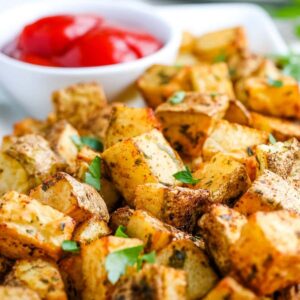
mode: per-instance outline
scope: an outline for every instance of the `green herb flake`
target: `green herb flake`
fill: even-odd
[[[121,225],[119,226],[118,227],[115,233],[115,236],[118,237],[128,238],[128,235],[125,233],[126,227]]]
[[[196,184],[201,180],[193,178],[192,174],[188,166],[186,166],[186,170],[177,172],[178,173],[173,174],[173,177],[179,181],[188,184],[196,185],[194,184]]]
[[[80,137],[76,135],[73,135],[71,138],[74,144],[80,149],[85,146],[87,146],[92,149],[96,151],[103,151],[104,148],[102,142],[99,140],[93,137],[84,136]]]
[[[218,55],[213,59],[215,60],[212,60],[216,63],[219,62],[225,62],[227,58],[226,54],[222,53]]]
[[[75,241],[69,240],[64,240],[61,246],[63,250],[67,252],[78,253],[80,250],[79,244]]]
[[[138,257],[137,264],[137,270],[141,270],[142,266],[142,263],[145,262],[152,264],[155,263],[156,258],[156,254],[155,251],[152,251],[152,252],[145,254],[142,255]]]
[[[254,153],[251,147],[247,147],[247,152],[249,156],[253,156],[254,154]]]
[[[271,144],[275,144],[277,141],[275,137],[270,133],[269,136],[269,141]]]
[[[181,103],[184,99],[186,94],[184,91],[179,91],[177,92],[171,96],[168,100],[168,102],[174,105]]]
[[[86,183],[92,186],[98,191],[101,189],[101,181],[100,183],[101,175],[101,158],[97,156],[93,159],[93,160],[89,166],[89,171],[85,173],[85,183]]]
[[[283,82],[280,80],[273,79],[269,77],[268,76],[267,82],[269,86],[272,86],[278,88],[283,86]]]

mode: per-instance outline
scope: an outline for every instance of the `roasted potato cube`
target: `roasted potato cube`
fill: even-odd
[[[21,136],[29,134],[36,134],[44,136],[45,133],[48,127],[48,126],[47,122],[38,120],[30,118],[26,118],[22,120],[17,122],[13,125],[13,135],[17,136]]]
[[[157,65],[153,65],[139,78],[137,82],[137,86],[142,95],[147,103],[149,107],[155,108],[162,103],[166,101],[168,97],[172,95],[175,92],[181,90],[191,90],[191,87],[189,75],[189,70],[186,68],[181,68],[174,66]]]
[[[112,296],[111,300],[117,300],[121,299],[126,300],[133,300],[137,299],[142,300],[156,299],[165,300],[186,300],[186,289],[187,285],[186,281],[185,272],[162,266],[154,265],[145,265],[141,271],[132,275],[121,279],[119,283],[117,284]]]
[[[85,183],[81,183],[67,173],[60,172],[40,185],[30,192],[31,197],[38,200],[43,204],[48,205],[65,214],[70,216],[77,222],[81,222],[88,219],[94,215],[97,215],[105,221],[108,222],[109,218],[108,210],[104,201],[98,192],[91,186]]]
[[[249,215],[258,211],[271,211],[283,209],[289,210],[300,214],[300,194],[293,186],[283,179],[278,175],[266,169],[263,174],[258,177],[253,183],[246,193],[235,203],[234,209],[244,214]]]
[[[243,158],[248,157],[247,149],[256,145],[263,144],[268,141],[268,134],[262,131],[251,128],[237,124],[230,123],[224,120],[220,120],[206,140],[203,146],[203,155],[205,160],[208,160],[217,153],[220,152],[224,153],[239,159]]]
[[[180,53],[189,53],[193,52],[194,48],[195,36],[189,32],[185,31],[182,34],[181,44],[179,49]]]
[[[87,244],[95,240],[108,235],[112,232],[111,231],[106,222],[101,218],[97,215],[96,215],[91,218],[78,225],[74,231],[72,240],[74,240],[80,243],[81,244]]]
[[[130,219],[133,214],[134,210],[129,208],[130,207],[127,206],[119,208],[112,213],[110,217],[110,221],[109,225],[114,231],[121,225],[126,227]]]
[[[64,284],[61,277],[59,270],[55,263],[44,259],[23,259],[16,262],[11,272],[7,276],[5,280],[4,284],[10,286],[24,287],[29,288],[34,291],[39,295],[41,299],[50,300],[67,300],[67,296],[64,289]]]
[[[231,248],[231,259],[236,273],[244,282],[248,286],[260,295],[269,295],[275,291],[300,282],[300,259],[299,255],[300,247],[300,238],[299,234],[300,222],[300,217],[287,211],[277,211],[275,212],[258,212],[250,216],[247,223],[243,226],[240,237]]]
[[[164,135],[174,148],[178,151],[186,155],[196,157],[201,155],[201,150],[206,137],[210,132],[216,121],[223,117],[229,104],[229,100],[227,96],[223,94],[218,95],[204,94],[193,92],[185,93],[183,101],[175,105],[170,102],[166,102],[157,107],[156,114],[162,125]]]
[[[112,291],[112,284],[108,281],[107,274],[105,267],[105,262],[106,258],[110,253],[124,249],[137,246],[142,245],[142,243],[139,239],[122,238],[111,236],[107,236],[109,237],[104,237],[82,247],[81,255],[82,257],[82,265],[84,286],[83,295],[83,300],[98,300],[107,299]]]
[[[201,232],[204,238],[208,252],[213,259],[218,268],[223,275],[228,274],[231,269],[230,250],[231,245],[232,245],[239,239],[241,230],[246,222],[246,217],[242,215],[234,210],[226,206],[218,204],[211,207],[210,211],[201,217],[199,221],[199,225],[202,231]]]
[[[197,64],[201,62],[199,60],[198,58],[195,54],[191,53],[182,52],[184,53],[179,52],[177,55],[175,63],[176,66],[192,66]]]
[[[230,98],[235,98],[232,83],[230,79],[228,68],[226,64],[222,62],[211,65],[205,64],[201,64],[191,67],[190,73],[192,84],[192,89],[201,93],[213,93],[213,94],[217,93],[226,94]]]
[[[274,299],[279,300],[299,300],[300,298],[300,284],[299,284],[288,287],[279,291],[277,291],[274,295]]]
[[[226,60],[226,59],[235,54],[247,49],[248,45],[246,36],[245,31],[243,27],[234,27],[211,32],[197,37],[195,41],[194,50],[200,59],[205,61],[212,62],[220,61],[222,59]]]
[[[220,281],[203,299],[204,300],[221,300],[225,299],[244,300],[258,300],[259,298],[251,291],[247,289],[242,286],[234,279],[230,277],[226,277]]]
[[[242,80],[237,84],[236,89],[237,98],[243,102],[249,109],[260,113],[277,117],[291,117],[300,118],[300,93],[297,81],[291,77],[281,75],[281,76],[274,79],[270,77],[250,77]]]
[[[36,292],[27,288],[19,287],[4,286],[0,286],[0,299],[3,300],[14,300],[12,299],[21,300],[41,300],[41,299]]]
[[[0,283],[2,284],[3,281],[6,275],[11,269],[14,263],[13,261],[3,256],[0,256]]]
[[[210,264],[209,260],[203,251],[193,244],[193,242],[189,240],[178,240],[174,241],[157,253],[156,263],[168,266],[173,268],[185,270],[187,277],[187,299],[199,299],[205,295],[218,281],[218,277]]]
[[[107,178],[102,177],[101,180],[101,189],[99,192],[104,201],[105,201],[108,211],[111,212],[116,208],[119,202],[120,198],[120,194],[117,190],[113,183],[109,180],[105,179]]]
[[[47,255],[55,259],[59,258],[62,252],[61,245],[64,240],[70,240],[74,229],[75,223],[72,218],[64,215],[60,212],[29,197],[15,192],[8,192],[0,200],[0,228],[1,232],[0,241],[0,253],[12,259],[25,258]]]
[[[119,105],[113,108],[111,117],[109,125],[106,132],[105,143],[106,149],[112,146],[118,142],[122,141],[128,138],[134,137],[139,135],[150,131],[155,128],[159,129],[160,125],[155,117],[152,109],[148,108],[133,108]]]
[[[162,183],[168,185],[174,185],[178,183],[176,179],[172,175],[184,169],[183,163],[177,153],[172,149],[163,136],[158,130],[154,129],[154,130],[136,137],[120,142],[109,148],[102,154],[102,156],[110,171],[113,181],[118,189],[122,194],[130,206],[134,206],[135,189],[137,185],[147,183]]]
[[[203,163],[201,167],[194,173],[193,177],[201,180],[193,187],[196,189],[205,189],[209,191],[212,202],[217,203],[223,203],[230,204],[239,197],[247,190],[251,183],[246,168],[243,164],[239,162],[227,155],[222,153],[218,153],[213,156],[209,162]]]
[[[229,105],[229,106],[224,117],[224,119],[230,122],[231,123],[235,123],[246,126],[250,126],[252,120],[251,115],[251,114],[247,109],[240,101],[236,100],[230,100]],[[264,130],[261,128],[256,128],[262,130]]]

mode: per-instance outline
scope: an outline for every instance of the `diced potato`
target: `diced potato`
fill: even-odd
[[[110,221],[109,226],[115,231],[118,227],[119,226],[124,226],[126,227],[130,219],[133,214],[134,210],[129,208],[130,207],[127,206],[119,208],[113,212],[110,216]]]
[[[175,105],[170,102],[166,102],[157,107],[156,114],[162,125],[164,135],[175,149],[186,155],[195,157],[199,156],[205,139],[210,132],[216,121],[223,117],[229,104],[229,100],[227,96],[223,94],[218,95],[204,94],[194,92],[190,92],[185,94],[183,101]]]
[[[36,292],[27,288],[19,287],[4,286],[0,286],[0,299],[3,300],[14,300],[12,299],[21,300],[41,300],[41,299]]]
[[[276,300],[299,300],[300,298],[300,284],[298,284],[287,288],[280,290],[275,293]]]
[[[224,119],[230,122],[231,123],[235,123],[246,126],[250,126],[252,120],[251,115],[251,114],[247,109],[240,101],[236,100],[231,100],[230,99],[229,106],[224,117]],[[261,128],[256,128],[262,130],[264,130]]]
[[[230,79],[229,72],[227,64],[221,62],[211,65],[205,64],[201,64],[191,67],[191,72],[190,70],[191,76],[192,86],[193,90],[197,91],[201,93],[213,93],[213,94],[217,93],[226,94],[230,98],[235,98],[232,83]]]
[[[47,260],[41,259],[24,259],[17,261],[12,270],[8,275],[5,280],[4,284],[9,286],[13,286],[29,288],[34,291],[39,295],[41,299],[50,300],[67,300],[67,296],[64,289],[64,284],[60,274],[58,268],[55,263]]]
[[[77,222],[81,222],[88,219],[94,215],[98,216],[107,222],[109,219],[109,214],[105,202],[97,191],[91,186],[87,184],[81,183],[67,173],[59,172],[54,176],[47,180],[30,192],[30,196],[38,200],[42,203],[48,205],[65,214],[70,216]]]
[[[74,231],[72,240],[74,240],[80,243],[81,244],[87,244],[95,240],[108,235],[112,232],[111,231],[106,222],[101,218],[97,215],[95,215],[95,216],[85,221],[76,227],[75,231]]]
[[[277,117],[291,117],[300,118],[300,93],[298,83],[294,78],[286,76],[281,76],[274,79],[269,77],[251,77],[241,80],[236,87],[237,98],[243,102],[249,109],[260,113]]]
[[[0,240],[0,253],[12,259],[25,258],[47,255],[55,259],[59,258],[62,252],[61,245],[63,241],[71,239],[75,224],[72,218],[64,215],[60,212],[33,199],[25,195],[19,194],[16,192],[8,192],[0,200],[0,229],[1,233]]]
[[[260,299],[251,291],[247,289],[242,286],[234,279],[230,277],[226,277],[220,281],[217,285],[217,286],[212,289],[203,299],[204,300],[222,300],[226,299],[239,300],[256,300]]]
[[[205,240],[206,246],[208,251],[210,255],[214,260],[215,263],[222,274],[228,274],[231,269],[230,251],[229,251],[231,246],[239,239],[241,230],[246,222],[246,217],[237,212],[229,207],[218,204],[220,205],[213,205],[209,212],[202,216],[199,221],[199,225],[202,230],[201,232]]]
[[[205,190],[200,189],[194,190],[181,187],[168,187],[158,183],[150,183],[138,186],[135,193],[135,207],[149,212],[149,213],[162,221],[183,231],[192,232],[196,224],[198,218],[204,207],[209,202],[209,193]]]
[[[117,284],[112,296],[112,300],[117,300],[121,299],[126,300],[133,300],[137,299],[144,300],[149,299],[172,300],[186,300],[186,287],[187,285],[185,275],[183,271],[156,265],[145,265],[141,271],[132,275],[121,279],[121,281]]]
[[[110,253],[124,249],[137,246],[142,245],[142,243],[139,239],[122,238],[111,236],[107,236],[109,237],[104,237],[82,247],[82,265],[84,286],[83,295],[83,300],[98,300],[107,299],[110,295],[112,291],[112,284],[108,281],[107,274],[105,267],[105,262],[106,258]]]
[[[177,240],[179,241],[174,241],[157,253],[156,262],[159,264],[165,265],[173,268],[180,269],[184,270],[187,275],[187,299],[198,299],[202,297],[217,283],[218,277],[210,264],[209,260],[203,251],[194,245],[192,241],[188,240]]]
[[[193,52],[194,48],[195,36],[189,32],[185,31],[182,34],[181,44],[179,49],[180,53],[189,53]]]
[[[191,53],[187,53],[183,52],[184,53],[178,53],[176,58],[175,65],[178,66],[192,66],[197,64],[201,62],[199,61],[198,57],[195,54]]]
[[[224,120],[220,120],[217,124],[214,129],[206,140],[203,146],[203,155],[205,160],[208,160],[217,153],[220,152],[227,154],[231,156],[239,159],[243,158],[248,157],[247,148],[252,147],[256,145],[267,143],[268,139],[268,134],[262,131],[261,131],[237,124],[230,123]]]
[[[118,142],[122,141],[128,138],[134,137],[139,135],[150,131],[155,128],[159,129],[160,125],[155,117],[152,109],[148,108],[133,108],[119,105],[114,107],[112,111],[110,122],[106,132],[105,141],[105,145],[107,149],[112,146]]]
[[[137,185],[147,183],[162,183],[168,185],[174,185],[178,183],[176,179],[172,175],[184,169],[183,163],[177,153],[172,149],[163,136],[158,130],[154,129],[148,133],[120,142],[109,148],[102,154],[102,156],[110,171],[113,181],[126,200],[129,205],[134,206],[135,189]]]
[[[28,118],[26,118],[22,120],[15,123],[13,127],[14,128],[13,133],[13,135],[17,136],[21,136],[29,134],[33,134],[44,135],[46,131],[48,126],[47,122],[38,120],[36,119]]]
[[[300,247],[300,238],[299,234],[300,222],[300,217],[287,211],[278,211],[274,212],[258,212],[250,216],[247,222],[242,229],[240,239],[231,247],[231,257],[236,274],[252,289],[260,295],[269,295],[275,291],[300,282],[300,259],[299,255]]]
[[[153,65],[139,78],[137,82],[137,86],[142,95],[147,103],[149,107],[155,108],[162,103],[170,96],[175,92],[181,90],[191,90],[191,87],[189,75],[189,70],[186,68],[180,68],[175,66],[157,65]]]
[[[210,193],[211,200],[215,203],[223,203],[230,204],[243,194],[247,190],[251,183],[246,168],[243,164],[239,162],[227,155],[222,153],[218,153],[213,156],[209,162],[205,162],[193,175],[194,178],[198,178],[200,181],[193,187],[196,189],[207,189]]]
[[[266,169],[263,174],[258,177],[253,183],[246,193],[235,203],[234,209],[244,214],[249,215],[258,211],[271,211],[283,209],[289,210],[300,214],[300,194],[293,186],[283,179],[278,175]]]
[[[107,178],[102,177],[101,180],[101,189],[99,192],[104,201],[105,201],[108,211],[111,212],[115,209],[118,204],[120,199],[120,195],[113,183],[109,180],[105,179]]]
[[[0,283],[1,285],[3,281],[8,272],[10,271],[13,265],[13,261],[3,256],[0,256]]]
[[[221,60],[221,55],[225,60],[231,56],[237,53],[247,49],[248,45],[244,28],[242,27],[234,27],[211,32],[207,33],[196,38],[195,43],[194,50],[201,60],[204,60],[210,62],[215,62]]]

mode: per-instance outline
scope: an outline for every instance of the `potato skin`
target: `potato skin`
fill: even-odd
[[[4,286],[0,286],[0,299],[3,300],[10,300],[14,299],[23,300],[41,300],[41,299],[36,292],[27,288],[19,287]]]
[[[252,115],[242,103],[238,100],[232,100],[232,98],[229,102],[229,105],[224,117],[225,120],[231,123],[236,123],[245,126],[250,126],[251,122],[253,122],[252,117]],[[256,129],[265,130],[262,128],[258,128]],[[257,127],[252,126],[255,128]]]

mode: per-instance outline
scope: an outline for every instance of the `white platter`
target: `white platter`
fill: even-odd
[[[214,30],[232,26],[241,25],[245,27],[248,37],[251,50],[257,53],[266,54],[282,54],[287,52],[287,47],[272,21],[265,11],[255,5],[249,4],[195,4],[193,5],[181,5],[161,6],[157,8],[158,13],[173,22],[180,29],[190,31],[196,34],[199,34]],[[17,104],[12,99],[8,99],[3,91],[0,91],[0,137],[11,132],[13,123],[27,116],[26,112]],[[142,102],[136,95],[132,95],[131,99],[129,105],[140,106]]]

